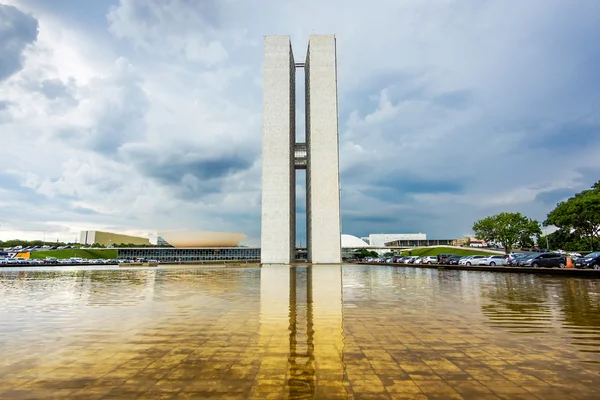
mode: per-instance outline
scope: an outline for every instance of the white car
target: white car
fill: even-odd
[[[478,260],[478,265],[495,266],[499,265],[500,266],[505,264],[504,257],[503,255],[494,255],[490,256],[484,257]]]
[[[458,264],[461,265],[466,265],[467,261],[472,259],[474,257],[472,256],[464,256],[466,257],[462,257],[459,261]]]
[[[423,264],[437,264],[438,262],[438,260],[436,256],[427,256],[423,258],[421,262]]]
[[[482,255],[477,255],[473,256],[470,256],[472,257],[466,260],[464,265],[470,266],[473,265],[480,265],[480,260],[484,259],[486,257]]]

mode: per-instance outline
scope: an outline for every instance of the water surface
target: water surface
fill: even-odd
[[[598,280],[535,275],[372,266],[347,266],[236,268],[191,266],[158,268],[65,267],[0,269],[0,398],[276,398],[537,399],[561,399],[600,398],[600,285]]]

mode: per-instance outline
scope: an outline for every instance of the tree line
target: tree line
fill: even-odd
[[[542,226],[554,226],[559,229],[546,236],[542,236],[541,223],[518,213],[511,213],[505,212],[476,221],[472,228],[477,239],[498,243],[503,247],[505,252],[508,253],[517,247],[528,248],[535,246],[572,251],[581,250],[594,250],[600,248],[600,180],[590,188],[576,194],[565,201],[559,203],[548,215]]]

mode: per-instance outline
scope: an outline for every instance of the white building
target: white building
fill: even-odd
[[[372,246],[377,247],[385,247],[385,243],[400,240],[427,240],[425,233],[415,233],[411,234],[370,234],[368,243]]]

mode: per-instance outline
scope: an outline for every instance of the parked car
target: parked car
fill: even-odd
[[[479,265],[480,260],[486,257],[482,255],[475,255],[473,256],[465,262],[465,265],[469,266],[472,265]]]
[[[445,263],[449,265],[457,265],[459,264],[459,260],[463,257],[455,255],[447,258]]]
[[[439,254],[438,257],[438,262],[441,264],[447,264],[449,258],[453,256],[455,256],[455,254],[450,253],[446,253],[444,254]]]
[[[423,264],[427,264],[438,263],[438,257],[436,256],[427,256],[423,258],[422,261]]]
[[[564,254],[556,253],[541,253],[525,259],[523,262],[523,266],[531,266],[535,268],[539,267],[554,268],[554,267],[565,268],[566,266],[566,257]]]
[[[529,253],[531,254],[526,254],[522,257],[517,258],[516,261],[516,265],[519,266],[525,266],[529,259],[533,258],[540,254],[541,253]]]
[[[467,261],[471,259],[474,256],[466,256],[462,257],[459,261],[459,265],[466,265]]]
[[[479,258],[478,265],[495,266],[501,265],[505,265],[505,261],[504,255],[493,255],[485,257],[484,257],[480,259]]]
[[[516,266],[518,265],[518,261],[525,258],[529,256],[529,254],[525,253],[514,254],[513,252],[513,254],[509,254],[507,259],[506,261],[506,265],[511,266]]]
[[[600,252],[595,252],[587,255],[583,257],[580,257],[575,260],[575,268],[589,268],[593,269],[600,270]]]

